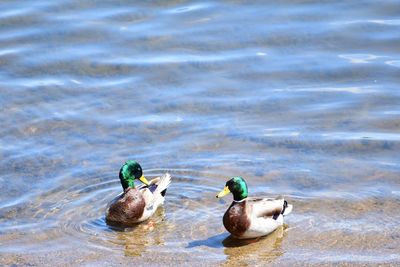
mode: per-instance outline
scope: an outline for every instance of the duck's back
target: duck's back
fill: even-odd
[[[124,193],[113,200],[110,204],[106,214],[106,218],[107,222],[114,223],[123,224],[127,225],[137,223],[143,215],[145,208],[145,201],[142,195],[137,188],[128,188]]]

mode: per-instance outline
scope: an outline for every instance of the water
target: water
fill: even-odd
[[[35,265],[146,265],[315,265],[400,265],[400,158],[398,152],[400,148],[400,7],[398,1],[283,1],[268,3],[162,1],[145,3],[128,1],[1,1],[0,6],[0,138],[0,264]],[[286,224],[271,235],[256,242],[239,242],[232,240],[223,228],[222,216],[232,197],[217,201],[215,196],[229,178],[236,175],[246,177],[251,195],[285,196],[294,206],[294,212],[286,218]],[[117,175],[121,164],[128,159],[138,159],[150,179],[167,171],[173,175],[173,183],[168,191],[166,203],[150,221],[125,231],[112,230],[104,222],[105,205],[121,191]]]

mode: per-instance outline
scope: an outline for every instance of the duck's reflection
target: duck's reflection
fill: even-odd
[[[260,238],[252,239],[247,239],[241,240],[235,239],[229,236],[222,241],[222,243],[225,247],[224,252],[227,256],[226,263],[225,261],[224,265],[235,265],[240,266],[255,265],[261,263],[266,263],[271,262],[279,257],[283,255],[283,251],[281,247],[285,231],[283,226],[281,226],[268,236]]]
[[[191,241],[186,248],[191,248],[201,246],[206,246],[212,248],[223,248],[227,258],[223,265],[245,266],[271,262],[284,254],[281,246],[285,233],[285,226],[281,226],[268,236],[254,239],[245,239],[241,240],[233,238],[232,236],[225,232],[208,238],[207,239]]]
[[[124,247],[124,256],[138,257],[143,255],[146,251],[148,247],[153,246],[151,247],[162,245],[165,243],[162,224],[163,224],[164,213],[164,209],[158,209],[154,215],[150,219],[135,226],[130,228],[121,228],[113,227],[112,229],[117,231],[116,234],[116,242]]]

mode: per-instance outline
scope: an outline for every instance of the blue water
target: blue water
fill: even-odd
[[[400,264],[400,156],[400,5],[398,1],[291,1],[265,2],[215,1],[201,2],[179,1],[45,1],[1,1],[0,7],[0,264],[39,265],[195,265],[331,265],[342,264],[357,265]],[[217,202],[215,196],[229,178],[240,174],[247,180],[251,195],[284,196],[294,205],[294,212],[287,217],[285,226],[270,236],[256,242],[240,243],[230,239],[222,224],[222,216],[232,198]],[[104,223],[105,205],[121,191],[118,179],[119,168],[126,159],[138,159],[150,179],[167,171],[174,177],[165,205],[149,222],[123,232],[113,230]]]

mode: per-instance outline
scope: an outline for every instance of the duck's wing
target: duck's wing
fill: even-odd
[[[160,177],[158,177],[149,181],[149,185],[141,184],[138,188],[144,198],[146,203],[146,207],[148,208],[153,205],[152,204],[154,201],[154,193],[158,186],[159,180],[160,182]]]
[[[283,214],[284,211],[287,206],[287,202],[282,198],[248,198],[248,202],[250,206],[250,211],[252,216],[257,217],[270,217],[275,218],[281,214]]]
[[[157,187],[159,182],[161,178],[160,177],[156,177],[158,178],[155,178],[149,181],[149,185],[142,184],[136,188],[140,189],[138,190],[143,190],[148,189],[153,193]]]
[[[141,192],[146,202],[146,207],[151,209],[154,203],[156,207],[161,204],[163,203],[165,193],[167,188],[170,184],[171,180],[171,177],[169,173],[165,173],[161,178],[159,177],[154,179],[150,181],[148,186],[144,186],[140,188],[140,192]]]

